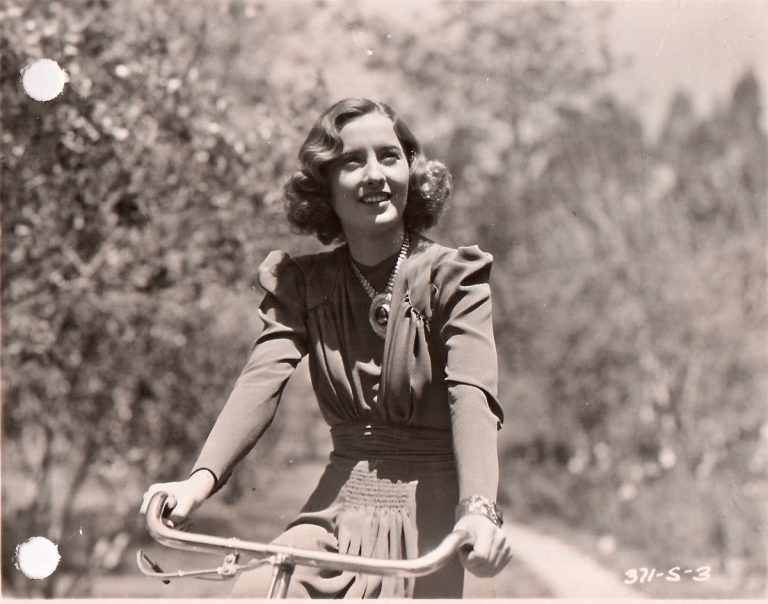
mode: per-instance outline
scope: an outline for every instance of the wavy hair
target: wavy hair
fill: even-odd
[[[284,186],[287,218],[300,233],[313,234],[324,244],[344,240],[341,224],[331,204],[331,188],[327,173],[328,165],[342,154],[343,146],[339,131],[347,124],[357,117],[376,112],[383,114],[392,121],[394,132],[404,150],[410,171],[409,187],[404,214],[404,222],[407,229],[420,232],[434,226],[451,194],[452,180],[450,173],[444,164],[435,160],[428,160],[423,154],[419,143],[409,128],[389,105],[363,98],[346,98],[335,103],[322,114],[311,129],[298,154],[300,166]]]

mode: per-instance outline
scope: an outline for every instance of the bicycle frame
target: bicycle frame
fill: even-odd
[[[218,568],[166,573],[141,550],[137,551],[137,564],[143,575],[162,579],[165,583],[174,578],[191,577],[216,580],[232,578],[239,573],[265,563],[275,567],[267,598],[285,598],[295,566],[300,565],[330,570],[347,571],[385,576],[414,577],[428,575],[442,568],[459,549],[468,542],[468,534],[463,531],[453,531],[432,551],[415,559],[405,560],[394,560],[371,558],[306,549],[289,546],[188,532],[173,528],[163,518],[167,497],[166,493],[158,492],[151,499],[146,512],[146,525],[151,536],[159,543],[170,548],[203,553],[226,553],[225,561]],[[237,564],[242,553],[249,553],[254,558],[243,564]]]

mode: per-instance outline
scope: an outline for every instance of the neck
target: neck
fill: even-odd
[[[372,266],[377,264],[389,257],[397,253],[400,249],[403,241],[404,233],[404,227],[401,225],[396,228],[381,234],[373,235],[369,233],[354,233],[352,236],[346,235],[347,242],[350,254],[354,261],[365,266]]]

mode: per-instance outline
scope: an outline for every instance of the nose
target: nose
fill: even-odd
[[[381,187],[384,181],[384,174],[379,163],[376,159],[374,159],[368,163],[364,175],[364,182],[367,188],[376,188]]]

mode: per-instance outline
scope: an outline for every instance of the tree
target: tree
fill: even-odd
[[[659,146],[662,151],[680,150],[682,144],[691,134],[695,127],[697,122],[692,101],[689,95],[683,91],[677,91],[673,96],[669,104],[666,117],[661,130],[661,140],[659,140]],[[679,158],[669,158],[675,160]]]
[[[270,132],[278,124],[295,124],[301,107],[325,101],[323,85],[297,89],[288,83],[279,88],[257,80],[251,94],[267,101],[254,104],[260,130],[244,130],[229,111],[220,62],[227,59],[214,45],[228,43],[208,34],[211,21],[235,29],[244,4],[189,6],[182,2],[117,4],[80,0],[66,4],[11,5],[4,13],[2,46],[3,136],[3,302],[4,574],[7,586],[26,589],[11,568],[13,546],[31,534],[44,534],[69,549],[68,570],[77,573],[101,563],[96,543],[117,548],[111,564],[118,562],[137,502],[128,494],[130,482],[176,477],[185,472],[243,358],[251,334],[257,328],[252,308],[259,300],[247,292],[259,260],[287,230],[271,223],[288,159],[286,147],[272,144]],[[45,105],[24,97],[17,85],[19,70],[33,57],[60,57],[72,80],[61,97]],[[92,527],[75,509],[87,486],[99,485],[113,503],[111,529]],[[228,293],[248,300],[250,309],[238,313],[219,306]],[[55,576],[40,584],[45,596],[61,593]],[[268,14],[256,24],[265,35],[272,25]]]

